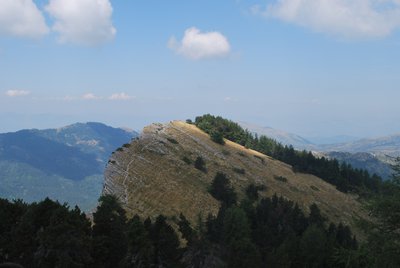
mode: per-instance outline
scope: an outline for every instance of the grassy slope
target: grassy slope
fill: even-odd
[[[199,214],[206,216],[209,212],[216,213],[218,209],[218,202],[210,196],[207,190],[216,173],[220,171],[227,174],[240,197],[244,197],[244,188],[251,183],[266,185],[267,189],[261,195],[270,196],[276,193],[296,202],[306,211],[311,203],[316,203],[326,217],[335,222],[341,221],[347,224],[353,225],[353,219],[359,217],[366,217],[355,197],[338,191],[331,185],[312,175],[298,173],[294,173],[290,166],[255,151],[247,149],[228,140],[224,146],[210,141],[209,136],[194,126],[180,121],[175,121],[165,125],[155,124],[145,128],[140,139],[132,142],[130,146],[113,154],[106,169],[104,193],[112,193],[118,195],[130,215],[137,213],[144,217],[153,217],[160,213],[171,217],[182,212],[194,223],[197,219]],[[194,161],[199,155],[206,161],[207,173],[202,172],[182,160],[185,156]],[[275,180],[276,175],[287,178],[286,182]],[[234,168],[245,170],[245,174],[235,173]]]

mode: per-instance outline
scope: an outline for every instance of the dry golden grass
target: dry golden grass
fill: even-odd
[[[223,172],[227,174],[239,197],[244,197],[244,189],[251,183],[267,186],[266,191],[259,193],[263,196],[270,196],[275,193],[298,203],[304,211],[308,213],[308,207],[313,203],[317,204],[325,217],[334,222],[342,222],[353,226],[353,219],[367,217],[356,197],[337,191],[335,187],[312,175],[293,172],[291,166],[229,141],[222,145],[212,142],[207,134],[201,131],[195,126],[179,121],[174,121],[164,125],[154,124],[145,128],[140,138],[132,142],[130,147],[116,152],[110,160],[115,161],[106,167],[104,193],[111,193],[117,195],[123,204],[129,215],[138,214],[142,217],[154,217],[161,213],[169,217],[177,216],[181,212],[194,224],[201,214],[204,220],[208,213],[217,214],[219,204],[208,192],[208,188],[217,172]],[[184,156],[194,161],[200,155],[206,162],[207,173],[195,169],[193,164],[188,164],[183,160]],[[237,173],[238,168],[244,170],[244,174]],[[284,177],[286,181],[275,179],[279,176]]]

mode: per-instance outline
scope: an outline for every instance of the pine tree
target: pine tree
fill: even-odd
[[[97,208],[96,212],[93,215],[93,220],[94,224],[93,229],[93,250],[92,255],[95,260],[97,267],[113,268],[120,267],[121,263],[125,256],[127,251],[126,222],[126,215],[117,198],[111,195],[105,195],[99,198],[100,205]]]

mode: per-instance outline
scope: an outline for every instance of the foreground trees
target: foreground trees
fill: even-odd
[[[195,227],[182,215],[175,219],[168,219],[161,215],[154,219],[141,219],[137,215],[128,221],[124,212],[115,196],[102,196],[97,210],[93,215],[93,224],[78,208],[70,209],[66,204],[62,205],[49,199],[28,205],[20,201],[9,202],[0,198],[0,262],[13,262],[28,267],[266,267],[336,267],[339,262],[334,260],[337,251],[356,251],[357,244],[348,227],[332,225],[328,227],[317,206],[312,206],[310,216],[305,216],[296,204],[281,197],[275,196],[258,200],[253,193],[250,199],[243,200],[239,206],[234,202],[228,202],[221,197],[222,206],[217,216],[210,215],[206,220],[199,219]],[[218,191],[233,192],[223,175],[223,182]]]

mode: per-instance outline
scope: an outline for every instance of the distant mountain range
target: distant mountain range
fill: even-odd
[[[21,198],[29,202],[36,201],[48,196],[61,202],[67,202],[72,205],[76,204],[86,210],[93,208],[101,192],[104,168],[108,159],[113,151],[138,135],[135,131],[126,130],[107,126],[103,124],[90,122],[91,123],[78,123],[57,129],[36,130],[38,129],[22,130],[17,132],[0,134],[0,197],[12,199]]]
[[[306,139],[298,135],[269,127],[263,127],[248,123],[244,122],[240,122],[240,125],[245,129],[246,129],[254,134],[256,134],[260,136],[263,135],[272,138],[281,143],[285,145],[292,145],[294,148],[299,149],[306,149],[311,148],[315,145],[314,144]]]
[[[334,141],[335,137],[327,139],[317,138],[312,138],[314,142],[295,134],[267,127],[262,127],[247,123],[240,123],[242,127],[247,128],[250,132],[270,137],[285,145],[290,145],[299,150],[310,150],[321,156],[338,159],[340,161],[349,163],[354,167],[368,170],[371,173],[375,173],[386,179],[390,178],[392,171],[390,166],[393,162],[393,157],[400,156],[400,134],[383,137],[353,140],[355,137],[343,136],[337,136],[337,140],[346,142],[342,142],[327,144],[320,144],[317,142],[328,141]]]

